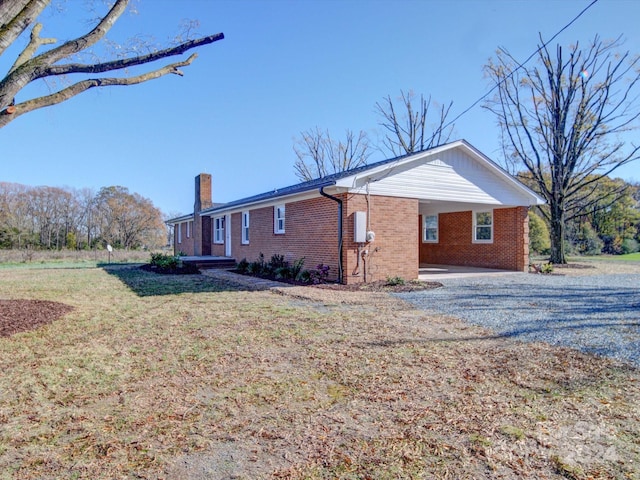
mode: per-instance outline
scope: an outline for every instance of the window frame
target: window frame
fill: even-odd
[[[178,223],[177,226],[177,243],[180,244],[182,243],[182,223]]]
[[[439,214],[432,214],[430,215],[423,215],[422,236],[422,243],[439,243]],[[427,219],[435,217],[435,227],[427,228]],[[427,230],[435,230],[435,238],[431,239],[427,239]]]
[[[213,244],[224,244],[225,236],[224,237],[225,231],[225,216],[217,216],[219,217],[214,217],[213,222]]]
[[[494,239],[494,213],[493,208],[489,210],[477,210],[473,211],[473,243],[482,243],[489,244],[493,243]],[[490,224],[478,223],[478,214],[489,214],[490,218]],[[479,229],[486,229],[489,228],[489,238],[478,238]]]
[[[274,206],[274,234],[285,234],[286,224],[286,208],[285,204],[282,204]],[[279,213],[282,212],[282,215]]]
[[[241,214],[241,244],[246,245],[250,244],[250,215],[249,211],[243,211]]]

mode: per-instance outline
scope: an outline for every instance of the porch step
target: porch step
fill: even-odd
[[[184,257],[181,261],[185,264],[192,265],[200,270],[211,269],[226,269],[226,270],[235,268],[236,264],[235,259],[227,257],[212,257],[208,258],[204,257]]]

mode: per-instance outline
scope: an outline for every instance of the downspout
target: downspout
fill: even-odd
[[[319,192],[320,194],[325,197],[338,203],[338,282],[342,284],[343,276],[342,256],[343,244],[343,220],[342,218],[343,202],[342,200],[326,193],[324,191],[325,186],[321,186]]]

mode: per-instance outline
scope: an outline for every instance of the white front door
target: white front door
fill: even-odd
[[[231,215],[226,215],[225,218],[225,256],[227,257],[231,257],[232,253],[231,246]]]

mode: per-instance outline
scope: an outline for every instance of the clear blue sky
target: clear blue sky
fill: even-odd
[[[2,167],[0,180],[25,184],[97,189],[117,184],[150,199],[165,213],[177,214],[193,211],[193,178],[200,172],[212,173],[214,202],[223,202],[297,183],[293,168],[296,157],[291,146],[300,132],[317,126],[340,138],[346,129],[367,131],[374,139],[382,134],[373,105],[387,95],[398,96],[401,89],[429,95],[441,103],[453,101],[453,116],[463,111],[488,90],[489,85],[482,68],[500,45],[506,47],[516,58],[524,60],[536,49],[539,31],[547,40],[591,2],[584,0],[452,0],[444,1],[308,0],[292,1],[134,0],[137,14],[124,14],[110,35],[118,42],[137,35],[161,43],[176,34],[183,19],[199,19],[201,35],[224,32],[226,39],[198,50],[199,58],[184,70],[185,77],[172,75],[139,86],[111,88],[89,91],[63,104],[27,114],[0,130]],[[560,36],[556,42],[588,44],[596,33],[606,39],[624,35],[626,49],[640,54],[640,0],[600,0]],[[499,161],[499,132],[492,114],[477,106],[457,121],[453,139],[464,138],[491,157]],[[42,36],[69,39],[87,30],[87,12],[81,9],[85,2],[71,0],[63,2],[64,14],[44,14]],[[620,170],[617,175],[628,180],[640,180],[640,162]],[[0,58],[1,71],[15,59],[16,49]],[[383,158],[379,153],[371,161]]]

